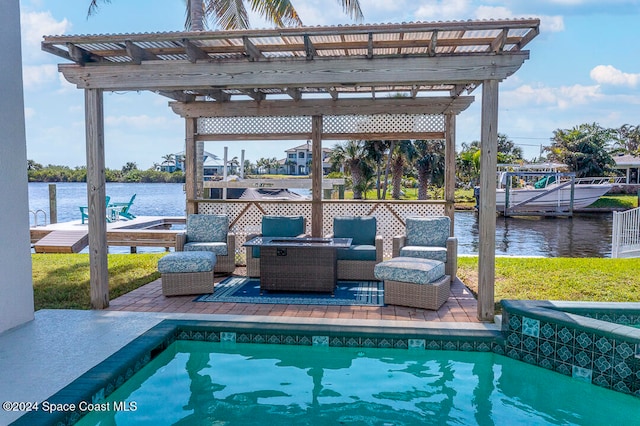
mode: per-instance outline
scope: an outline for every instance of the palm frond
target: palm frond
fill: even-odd
[[[289,0],[251,0],[250,3],[252,10],[256,12],[269,21],[274,23],[277,27],[301,26],[302,22],[297,12]]]
[[[112,1],[110,0],[91,0],[87,13],[87,17],[88,17],[96,13],[98,8],[98,3],[109,3]]]
[[[238,29],[247,29],[250,25],[248,15],[243,0],[208,0],[205,10],[205,16],[209,17],[213,20],[216,27],[227,30]]]

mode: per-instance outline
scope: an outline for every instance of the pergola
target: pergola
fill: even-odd
[[[187,213],[197,212],[197,199],[201,196],[202,180],[198,172],[198,156],[204,140],[255,140],[310,139],[312,143],[312,234],[320,236],[322,220],[322,139],[445,139],[445,212],[452,216],[455,184],[455,117],[475,99],[468,95],[482,85],[481,176],[478,318],[492,321],[494,312],[495,244],[495,174],[497,155],[498,84],[519,69],[530,53],[522,49],[539,33],[539,19],[504,20],[309,27],[260,30],[103,35],[46,36],[42,44],[42,49],[74,63],[58,66],[66,79],[85,91],[86,135],[92,306],[98,309],[108,306],[108,282],[106,225],[100,214],[105,208],[104,124],[103,91],[152,91],[171,99],[170,107],[185,119]]]

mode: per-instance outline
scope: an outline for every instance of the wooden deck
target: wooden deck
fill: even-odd
[[[480,322],[477,318],[477,301],[467,287],[458,278],[452,283],[450,297],[438,311],[390,305],[382,306],[342,306],[291,304],[261,304],[218,302],[195,302],[196,295],[167,297],[162,294],[161,278],[111,301],[107,310],[120,311],[184,313],[238,315],[260,315],[284,317],[295,317],[341,319],[359,319],[413,321],[474,323]],[[237,267],[233,275],[246,275],[246,267]],[[216,284],[228,277],[216,276],[215,280]]]
[[[88,244],[88,234],[87,230],[57,230],[50,232],[36,242],[34,248],[36,253],[77,253],[84,249]]]
[[[135,219],[126,221],[119,221],[107,224],[107,242],[109,246],[130,246],[132,250],[136,247],[176,247],[176,235],[184,231],[168,229],[174,224],[185,224],[185,217],[168,217],[140,216]],[[52,224],[46,226],[34,227],[30,228],[31,242],[34,246],[36,253],[78,253],[88,245],[88,225],[77,221]]]

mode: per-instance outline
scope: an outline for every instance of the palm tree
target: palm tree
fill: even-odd
[[[360,141],[351,140],[342,145],[338,144],[334,146],[330,159],[331,162],[334,167],[339,164],[345,165],[351,175],[353,195],[353,199],[362,199],[362,191],[366,173],[366,165],[364,148],[364,144]]]
[[[389,154],[391,158],[392,186],[392,195],[393,199],[400,199],[402,178],[404,174],[405,167],[411,163],[415,157],[416,151],[412,141],[408,140],[402,140],[396,142],[394,149]]]
[[[415,140],[415,146],[418,158],[416,162],[416,166],[419,185],[418,192],[418,200],[424,200],[428,199],[428,185],[435,182],[440,183],[444,178],[445,158],[444,154],[445,146],[443,140]]]
[[[382,170],[381,168],[384,157],[384,154],[386,150],[388,145],[388,141],[378,140],[373,140],[371,141],[365,141],[365,150],[367,159],[370,161],[375,168],[376,174],[376,181],[377,199],[381,199],[381,174]]]
[[[207,21],[212,20],[212,27],[228,30],[249,28],[250,24],[245,1],[241,0],[186,0],[186,14],[185,29],[192,31],[202,31],[208,27]],[[289,0],[250,0],[250,9],[278,27],[293,26],[301,26],[302,22],[297,12]],[[364,18],[360,7],[359,0],[339,0],[343,7],[344,12],[348,14],[353,20],[360,21]],[[94,14],[97,10],[100,3],[110,3],[112,0],[91,0],[88,11],[88,15]]]

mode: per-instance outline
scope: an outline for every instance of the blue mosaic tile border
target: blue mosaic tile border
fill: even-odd
[[[602,318],[626,318],[632,325],[637,319],[635,311],[625,312],[613,312],[613,307],[609,307],[609,312],[604,312],[605,307],[599,306],[603,311],[596,314],[592,312],[592,316],[580,315],[562,310],[558,303],[530,301],[503,301],[503,315],[502,330],[505,336],[505,354],[512,358],[564,374],[606,388],[640,397],[640,330],[621,325],[604,322]]]
[[[80,401],[91,403],[100,403],[122,384],[176,340],[187,340],[238,343],[253,343],[319,346],[378,348],[390,348],[410,350],[453,350],[504,353],[504,343],[500,333],[496,331],[425,330],[421,329],[382,329],[374,327],[357,327],[280,325],[268,324],[165,320],[139,337],[48,399],[53,404],[73,404],[77,407]],[[52,413],[37,411],[29,412],[15,421],[12,425],[52,424],[63,426],[75,424],[85,413],[77,410]]]

